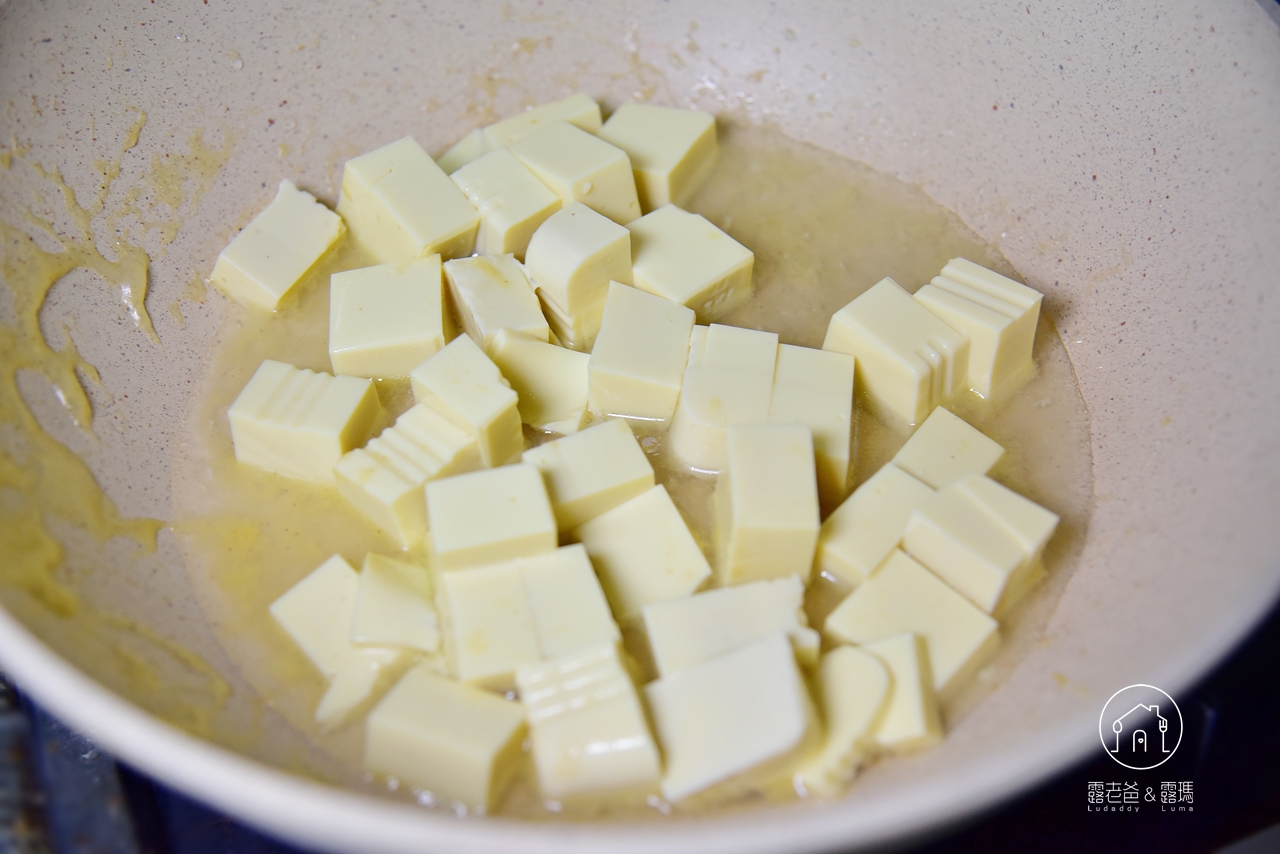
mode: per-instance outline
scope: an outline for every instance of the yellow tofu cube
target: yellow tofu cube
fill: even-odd
[[[397,141],[347,161],[344,167],[338,208],[353,236],[379,263],[391,263],[438,254],[445,260],[471,254],[480,216],[463,193],[410,136]]]
[[[519,704],[435,674],[425,663],[407,673],[367,717],[364,766],[368,772],[397,779],[400,783],[426,790],[439,800],[458,802],[479,813],[493,810],[519,770],[522,744],[526,729],[523,710]]]
[[[602,121],[599,105],[586,94],[577,93],[558,101],[536,106],[484,128],[482,132],[489,149],[509,145],[555,122],[567,122],[593,135],[601,129]]]
[[[457,169],[450,177],[480,214],[480,221],[475,250],[480,254],[497,255],[510,253],[523,262],[529,241],[536,229],[550,216],[562,207],[562,200],[545,185],[506,148],[498,148]]]
[[[517,464],[431,481],[426,484],[426,498],[434,566],[445,571],[477,566],[553,550],[557,547],[557,526],[541,473],[533,465]]]
[[[793,575],[805,580],[810,576],[820,523],[812,438],[807,426],[792,424],[734,424],[727,430],[727,465],[720,474],[713,498],[716,521],[716,571],[722,585]]]
[[[345,452],[364,444],[376,422],[382,418],[382,408],[371,380],[320,373],[265,359],[228,411],[236,460],[273,472],[328,485],[334,483],[333,467]]]
[[[848,493],[851,461],[854,381],[855,367],[853,357],[846,354],[784,344],[779,344],[769,415],[770,422],[803,424],[809,428],[813,437],[820,505],[825,509],[835,508]]]
[[[447,174],[451,175],[456,171],[471,162],[481,157],[490,150],[482,128],[476,128],[469,133],[450,148],[436,160],[437,165]]]
[[[654,484],[654,470],[625,420],[615,419],[593,426],[574,435],[543,444],[524,452],[523,461],[536,467],[543,475],[560,530],[567,532],[651,488]]]
[[[509,150],[544,184],[561,199],[565,206],[578,202],[619,224],[625,225],[640,216],[640,207],[630,161],[624,151],[568,122],[553,122],[509,144]]]
[[[946,409],[938,406],[925,420],[894,457],[893,461],[899,468],[935,489],[942,489],[964,476],[973,473],[985,475],[1004,454],[1003,447]]]
[[[330,280],[329,337],[329,355],[335,373],[368,378],[406,377],[412,369],[442,348],[451,336],[449,312],[445,303],[440,257],[433,255],[425,258],[335,273]]]
[[[950,400],[967,387],[969,344],[967,336],[949,326],[918,303],[892,279],[885,278],[832,315],[822,349],[850,354],[856,358],[857,383],[866,393],[873,408],[883,415],[907,424],[918,424],[938,405]]]
[[[708,323],[723,316],[747,300],[751,295],[754,254],[702,216],[685,211],[673,205],[666,205],[629,224],[633,262],[633,279],[636,287],[694,309],[700,323]]]
[[[588,394],[589,408],[594,414],[628,418],[646,422],[665,423],[672,418],[681,389],[695,316],[691,309],[618,282],[610,282],[604,306],[601,327],[590,355]]]
[[[426,567],[370,552],[363,563],[352,621],[350,639],[355,645],[401,647],[434,654],[440,647],[440,633],[429,572]]]
[[[715,119],[710,113],[637,103],[620,106],[602,126],[598,136],[628,153],[631,162],[642,210],[646,213],[668,204],[684,205],[710,174],[718,155]]]
[[[823,655],[817,674],[817,685],[825,731],[820,751],[804,764],[797,776],[805,789],[825,797],[835,797],[851,781],[862,763],[876,748],[875,732],[884,718],[892,688],[890,674],[883,661],[876,655],[856,646],[840,645]]]
[[[464,330],[481,349],[487,349],[497,331],[504,328],[524,333],[543,341],[549,341],[550,331],[533,287],[520,264],[510,254],[502,255],[483,255],[451,260],[444,264],[444,272],[453,301]]]
[[[227,295],[241,304],[274,311],[281,300],[330,248],[334,246],[347,230],[342,218],[317,201],[310,193],[297,189],[292,182],[285,180],[280,183],[276,196],[219,255],[211,275],[211,281]]]
[[[590,418],[587,407],[589,355],[549,343],[513,330],[501,329],[495,334],[487,348],[487,353],[518,395],[518,408],[522,421],[539,430],[567,435],[576,433]]]
[[[913,752],[939,743],[943,735],[938,703],[930,673],[930,657],[926,651],[926,640],[917,634],[905,633],[868,643],[863,648],[880,659],[887,667],[891,675],[891,686],[887,704],[874,731],[875,742],[880,749],[895,753]]]

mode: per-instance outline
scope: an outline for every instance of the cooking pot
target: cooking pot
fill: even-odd
[[[1099,750],[1098,717],[1109,695],[1136,682],[1177,694],[1226,653],[1275,599],[1280,581],[1280,326],[1280,29],[1254,0],[1201,3],[808,3],[620,2],[287,4],[278,2],[99,4],[0,2],[0,204],[8,291],[0,291],[8,357],[21,367],[0,411],[1,473],[0,666],[39,701],[131,764],[262,828],[305,845],[336,851],[799,851],[876,844],[922,833],[986,807]],[[629,824],[463,818],[364,792],[244,683],[195,602],[173,534],[139,519],[169,519],[172,465],[228,302],[201,284],[218,252],[288,177],[333,204],[344,159],[408,132],[437,153],[475,126],[577,90],[615,106],[639,98],[762,123],[920,186],[998,248],[1036,289],[1068,351],[1091,420],[1094,502],[1079,560],[1027,653],[935,751],[878,765],[844,797]],[[38,314],[48,351],[34,338],[29,280],[62,274]],[[78,404],[67,378],[78,374],[93,412]],[[96,499],[89,473],[110,499]]]

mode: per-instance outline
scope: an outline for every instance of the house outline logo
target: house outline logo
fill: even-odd
[[[1170,695],[1155,686],[1136,683],[1118,691],[1105,704],[1099,720],[1099,736],[1108,755],[1121,766],[1135,770],[1146,770],[1157,767],[1167,761],[1176,751],[1181,742],[1183,725],[1180,709]]]

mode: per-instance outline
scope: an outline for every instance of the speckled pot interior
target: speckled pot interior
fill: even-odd
[[[40,700],[137,766],[274,832],[322,849],[373,851],[799,851],[885,842],[954,820],[1027,786],[1097,748],[1096,716],[1112,691],[1142,681],[1177,693],[1218,660],[1274,600],[1280,580],[1280,296],[1280,29],[1254,0],[1207,3],[805,3],[621,2],[288,4],[275,2],[81,4],[0,0],[0,140],[16,161],[0,173],[0,218],[20,228],[38,182],[28,163],[56,169],[87,200],[143,110],[146,128],[126,155],[94,226],[102,253],[115,258],[106,219],[167,160],[202,146],[226,162],[207,173],[207,191],[174,198],[172,243],[160,228],[141,239],[151,257],[148,305],[160,343],[138,330],[114,290],[93,274],[75,270],[53,289],[41,321],[53,339],[64,325],[103,383],[88,383],[97,440],[78,432],[39,381],[23,387],[44,426],[84,458],[125,517],[167,517],[172,449],[180,440],[202,363],[227,307],[221,295],[191,289],[228,240],[288,176],[333,204],[344,159],[407,132],[436,153],[474,126],[536,102],[583,90],[611,107],[638,97],[780,125],[787,133],[917,184],[998,248],[1045,298],[1045,309],[1063,338],[1091,415],[1095,505],[1081,559],[1039,641],[1008,679],[933,752],[887,765],[843,799],[632,827],[458,819],[325,785],[323,762],[243,685],[193,603],[172,537],[162,530],[154,555],[119,541],[67,545],[81,597],[130,621],[159,648],[193,650],[223,676],[231,694],[213,698],[198,684],[166,691],[130,677],[127,657],[107,654],[102,621],[40,615],[0,588],[0,665]],[[160,722],[151,711],[203,734],[199,738]],[[14,309],[0,290],[0,316]]]

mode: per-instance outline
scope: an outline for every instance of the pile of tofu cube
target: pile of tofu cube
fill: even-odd
[[[774,333],[712,323],[751,296],[753,253],[707,220],[682,208],[717,160],[715,118],[703,112],[629,103],[604,122],[594,100],[578,94],[475,131],[435,162],[408,136],[346,163],[336,214],[285,180],[274,200],[220,255],[212,279],[243,305],[272,310],[339,239],[356,240],[377,265],[331,275],[328,374],[265,360],[228,411],[236,456],[242,463],[334,488],[403,551],[364,556],[360,570],[336,554],[277,600],[270,612],[330,683],[315,716],[331,727],[365,709],[366,770],[476,812],[494,810],[529,757],[540,796],[556,803],[633,797],[683,805],[782,783],[824,794],[838,793],[868,757],[929,746],[942,736],[939,707],[981,668],[998,644],[998,619],[1036,580],[1058,517],[986,476],[1004,449],[941,405],[971,390],[987,398],[1015,388],[1029,377],[1041,294],[961,258],[913,295],[886,278],[833,315],[822,350],[781,344]],[[709,560],[636,439],[654,435],[681,466],[716,478]],[[850,494],[854,381],[881,417],[917,427],[895,458]],[[847,595],[820,627],[807,625],[805,587],[820,575]],[[415,403],[385,428],[374,378],[408,377]],[[526,448],[524,425],[557,437]],[[633,658],[623,633],[646,647]]]

